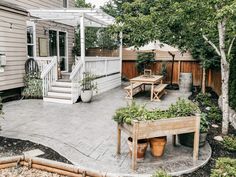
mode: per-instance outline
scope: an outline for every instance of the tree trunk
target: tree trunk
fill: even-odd
[[[202,75],[202,93],[205,94],[206,90],[206,70],[203,66]]]
[[[229,64],[227,61],[225,49],[225,31],[226,19],[222,19],[224,20],[218,22],[219,41],[221,57],[221,67],[222,91],[222,111],[223,115],[222,126],[222,132],[223,134],[227,134],[228,133],[229,121],[229,85],[228,87],[229,75],[230,69]]]

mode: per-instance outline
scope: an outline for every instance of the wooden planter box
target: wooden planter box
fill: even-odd
[[[146,139],[163,136],[173,135],[173,143],[175,146],[176,135],[178,134],[189,133],[194,132],[194,138],[193,159],[194,161],[198,160],[199,142],[200,120],[200,114],[195,115],[197,116],[182,117],[174,118],[163,119],[152,121],[137,121],[133,120],[131,125],[125,124],[118,124],[117,135],[118,140],[117,143],[117,154],[120,154],[121,146],[121,131],[124,131],[128,136],[132,137],[133,141],[132,162],[132,169],[134,170],[136,169],[137,159],[137,141],[140,139]]]

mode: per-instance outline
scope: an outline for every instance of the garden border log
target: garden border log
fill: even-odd
[[[103,173],[98,171],[92,171],[92,170],[77,166],[73,165],[46,159],[35,157],[30,157],[22,155],[23,156],[17,156],[0,158],[0,169],[3,169],[12,167],[16,167],[19,165],[25,166],[29,168],[33,168],[54,173],[57,173],[61,175],[66,175],[76,177],[85,177],[89,176],[94,177],[106,177],[108,176],[106,172]]]

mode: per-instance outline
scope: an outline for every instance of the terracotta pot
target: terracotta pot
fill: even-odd
[[[164,151],[167,140],[166,136],[162,137],[151,138],[149,141],[150,141],[151,152],[153,156],[158,157],[162,156],[164,153]]]
[[[179,141],[180,144],[188,147],[193,147],[194,137],[194,133],[187,133],[185,134],[180,134],[178,135]],[[199,138],[199,147],[203,147],[205,145],[207,136],[207,133],[200,133]]]
[[[148,145],[148,141],[145,139],[143,140],[138,140],[137,151],[137,158],[140,159],[144,159],[145,155]],[[130,156],[132,156],[132,138],[130,137],[129,136],[128,140],[127,140],[130,152]]]

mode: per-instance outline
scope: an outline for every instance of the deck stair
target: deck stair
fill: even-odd
[[[49,102],[61,103],[68,104],[73,104],[72,97],[72,84],[70,80],[62,79],[55,81],[52,85],[48,92],[48,95],[44,97],[44,101]]]

